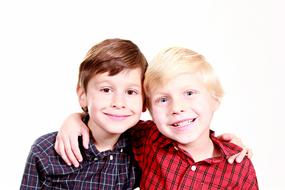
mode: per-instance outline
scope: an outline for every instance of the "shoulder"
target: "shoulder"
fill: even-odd
[[[236,177],[237,175],[240,180],[238,181],[243,185],[239,185],[245,187],[251,187],[249,188],[244,188],[247,189],[255,189],[255,187],[258,187],[258,183],[255,169],[253,164],[251,160],[246,156],[244,158],[241,163],[235,163],[236,168],[234,166]]]
[[[83,167],[75,168],[72,167],[74,166],[68,166],[56,152],[54,148],[54,144],[56,139],[57,132],[54,132],[43,135],[36,139],[32,146],[27,160],[27,164],[31,165],[35,165],[35,166],[41,173],[45,173],[45,175],[59,175],[71,173],[78,170]]]
[[[132,136],[137,138],[146,137],[146,135],[154,134],[155,133],[159,133],[156,126],[154,122],[150,120],[144,121],[140,120],[135,126],[130,129],[130,132]]]
[[[56,153],[54,149],[54,145],[57,133],[58,132],[53,132],[43,135],[36,139],[32,146],[31,150],[34,154],[46,156],[51,155],[55,155]]]
[[[211,132],[210,135],[211,140],[212,140],[216,147],[218,147],[221,152],[227,157],[229,157],[238,153],[243,150],[242,149],[242,148],[232,143],[218,139],[219,138],[215,137],[213,132]]]
[[[137,126],[146,127],[153,127],[154,126],[155,127],[156,126],[154,122],[151,120],[145,120],[147,121],[140,120],[137,124]]]
[[[43,135],[39,137],[35,140],[34,145],[36,145],[41,146],[46,148],[50,146],[52,143],[52,145],[54,144],[57,133],[58,132],[50,132],[52,133],[48,133]]]
[[[242,148],[232,143],[223,141],[212,136],[211,138],[213,141],[218,147],[224,155],[225,159],[242,151]],[[244,174],[251,174],[255,175],[255,173],[253,165],[251,160],[246,156],[245,156],[241,163],[237,163],[235,162],[234,161],[233,166],[240,168],[243,171],[247,171],[242,174],[246,175]],[[227,164],[227,161],[226,162]]]
[[[149,120],[145,121],[141,120],[131,129],[136,130],[141,130],[139,129],[144,130],[153,130],[157,129],[155,123],[151,120]]]

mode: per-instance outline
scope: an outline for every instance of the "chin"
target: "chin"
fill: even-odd
[[[111,134],[121,134],[128,130],[129,128],[124,127],[116,126],[117,128],[116,129],[112,128],[106,129],[107,132]]]
[[[177,138],[176,136],[175,140],[179,143],[185,145],[195,142],[194,141],[198,138],[192,137],[186,136],[188,137],[184,137],[178,138],[180,137]]]
[[[180,144],[185,145],[192,144],[190,143],[194,142],[194,140],[184,139],[179,139],[175,140]]]
[[[130,128],[132,127],[130,127],[126,128],[125,126],[124,128],[120,128],[116,130],[114,130],[114,132],[119,133],[123,133],[129,129]]]

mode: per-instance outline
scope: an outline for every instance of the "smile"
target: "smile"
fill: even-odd
[[[173,127],[177,127],[180,128],[185,127],[191,125],[195,122],[196,118],[192,118],[194,119],[190,119],[177,122],[172,124]]]
[[[123,120],[129,117],[131,115],[121,115],[117,114],[103,113],[106,115],[110,118],[114,120]]]

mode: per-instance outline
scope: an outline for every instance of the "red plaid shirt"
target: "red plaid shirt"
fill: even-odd
[[[165,190],[192,189],[242,189],[258,189],[258,185],[255,171],[251,161],[247,157],[240,163],[228,164],[227,159],[228,157],[237,153],[241,150],[239,147],[230,143],[223,142],[214,137],[212,132],[210,136],[212,140],[223,156],[219,157],[211,158],[195,163],[190,154],[178,148],[177,143],[162,135],[157,129],[155,125],[151,120],[146,122],[139,122],[137,127],[135,127],[134,134],[133,150],[137,161],[142,169],[142,174],[140,186],[141,190],[148,189],[153,189],[157,190],[161,189]]]

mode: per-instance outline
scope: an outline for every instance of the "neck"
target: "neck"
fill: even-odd
[[[210,138],[209,135],[209,131],[207,131],[200,136],[199,136],[197,140],[188,144],[184,145],[180,144],[179,147],[190,153],[195,162],[201,161],[206,159],[218,156],[217,151],[215,148],[214,144]]]
[[[121,134],[113,134],[109,133],[101,128],[97,126],[91,127],[93,125],[89,125],[89,122],[88,125],[90,129],[94,140],[94,143],[98,151],[103,152],[101,151],[111,150],[115,147],[114,146],[117,142]]]

